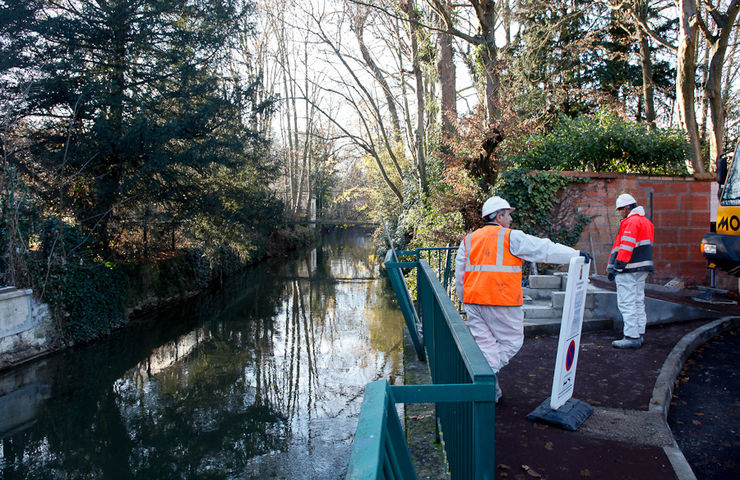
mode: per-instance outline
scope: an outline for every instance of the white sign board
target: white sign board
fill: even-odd
[[[557,410],[571,398],[574,388],[574,384],[586,298],[590,264],[585,263],[585,257],[579,256],[571,259],[569,265],[557,355],[553,379],[552,390],[550,400],[550,406],[553,410]]]

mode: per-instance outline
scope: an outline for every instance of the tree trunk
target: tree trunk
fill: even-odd
[[[483,3],[484,10],[481,25],[483,41],[482,50],[486,72],[486,98],[487,116],[489,124],[492,125],[497,121],[499,114],[499,86],[497,49],[495,41],[495,2],[491,0]]]
[[[415,77],[416,89],[417,119],[416,132],[416,145],[417,167],[419,178],[419,182],[422,192],[426,192],[427,188],[425,157],[425,125],[424,121],[425,115],[425,102],[423,74],[419,58],[419,52],[417,36],[418,22],[414,0],[408,0],[406,6],[407,10],[407,14],[410,20],[410,34],[413,72]]]
[[[697,10],[694,0],[680,0],[679,39],[678,45],[676,82],[677,88],[677,101],[679,113],[679,119],[681,127],[686,130],[690,144],[690,157],[694,170],[698,173],[704,173],[705,169],[701,157],[694,103],[696,60],[696,42],[698,27],[696,23]]]
[[[442,136],[444,142],[446,138],[450,138],[454,133],[457,116],[457,112],[456,103],[457,99],[456,86],[456,68],[454,62],[452,43],[452,35],[445,32],[440,32],[437,36],[439,51],[439,57],[437,65],[441,97],[440,103]],[[445,0],[444,4],[446,8],[449,8],[449,4]],[[443,20],[440,24],[444,25]]]
[[[708,79],[709,61],[710,53],[708,47],[705,53],[703,62],[702,83],[705,87],[701,92],[700,104],[701,108],[701,124],[699,127],[699,138],[702,143],[706,141],[706,133],[708,122],[707,118],[708,116],[708,101],[706,93],[707,92],[706,87]]]
[[[655,128],[654,86],[653,75],[653,67],[650,48],[649,39],[643,29],[637,26],[637,33],[640,50],[640,52],[643,86],[643,98],[645,110],[645,120],[650,129]],[[640,10],[639,15],[647,22],[647,4],[643,4],[646,7]]]
[[[710,148],[711,161],[714,162],[724,150],[725,118],[724,106],[725,102],[722,93],[722,84],[723,66],[731,32],[740,7],[740,0],[733,0],[726,14],[716,13],[713,17],[717,25],[717,34],[708,41],[711,51],[706,89],[706,94],[709,106],[711,123]]]

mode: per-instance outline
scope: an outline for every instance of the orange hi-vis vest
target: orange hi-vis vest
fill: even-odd
[[[470,304],[505,306],[521,306],[523,302],[522,287],[522,260],[511,254],[509,246],[510,229],[497,225],[488,225],[469,234],[465,240],[466,261],[463,288],[463,294],[464,302]]]

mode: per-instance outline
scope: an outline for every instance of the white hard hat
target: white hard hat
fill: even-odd
[[[511,211],[516,210],[510,206],[510,205],[506,200],[498,196],[493,196],[486,200],[482,208],[482,217],[486,217],[491,214],[499,210],[503,209],[507,209]]]
[[[637,202],[634,198],[634,197],[629,194],[625,193],[619,195],[616,201],[616,209],[620,209],[621,208],[629,205],[636,204]]]

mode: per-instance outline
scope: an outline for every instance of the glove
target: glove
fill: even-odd
[[[609,273],[608,271],[607,277],[609,281],[615,281],[615,272],[611,271]]]
[[[580,251],[580,256],[586,257],[585,258],[585,263],[587,263],[587,264],[593,261],[594,260],[592,255],[589,253],[584,251]]]

